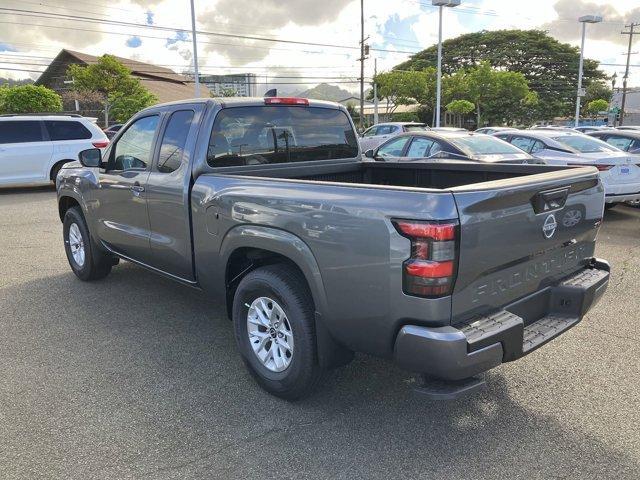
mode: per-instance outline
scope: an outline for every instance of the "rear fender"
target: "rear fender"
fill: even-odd
[[[229,231],[222,242],[220,252],[220,264],[218,284],[224,284],[226,289],[226,266],[233,252],[242,248],[254,248],[264,250],[278,254],[293,262],[303,274],[309,287],[315,306],[316,332],[318,345],[318,354],[320,365],[329,368],[346,363],[352,358],[352,353],[337,343],[329,331],[323,318],[327,309],[327,300],[319,267],[313,254],[307,244],[300,238],[286,231],[267,227],[247,225],[242,225],[234,228]]]

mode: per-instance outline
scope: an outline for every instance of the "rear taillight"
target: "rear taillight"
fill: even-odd
[[[403,264],[403,291],[409,295],[425,297],[439,297],[451,294],[455,280],[457,265],[457,244],[459,232],[458,222],[454,220],[442,222],[430,222],[406,220],[393,220],[393,224],[400,234],[411,240],[411,256]]]
[[[305,98],[289,97],[268,97],[264,99],[265,105],[300,105],[309,106],[309,100]]]
[[[109,140],[100,140],[92,142],[92,145],[96,148],[106,148],[109,144]]]

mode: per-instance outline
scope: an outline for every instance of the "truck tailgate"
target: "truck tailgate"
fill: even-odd
[[[452,323],[463,321],[476,314],[484,314],[498,309],[574,273],[585,266],[593,256],[596,236],[603,214],[604,190],[595,168],[578,168],[452,188],[459,213],[460,223],[459,264],[452,305]]]

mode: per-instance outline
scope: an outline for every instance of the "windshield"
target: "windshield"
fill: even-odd
[[[620,151],[619,150],[600,140],[591,137],[574,135],[565,135],[563,136],[551,137],[556,141],[568,147],[581,153],[612,152]]]
[[[463,136],[448,139],[452,144],[464,151],[472,155],[514,154],[523,154],[524,152],[516,147],[504,141],[492,136],[477,135]]]
[[[430,129],[425,125],[405,125],[404,129],[407,132],[426,131]]]
[[[347,115],[341,110],[324,108],[292,106],[249,106],[222,109],[216,117],[209,143],[207,161],[211,167],[265,164],[352,158],[358,156],[358,143],[354,131]]]

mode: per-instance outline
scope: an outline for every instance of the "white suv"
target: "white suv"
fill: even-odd
[[[58,172],[63,164],[77,160],[79,151],[91,148],[105,148],[110,142],[100,128],[89,120],[78,115],[0,115],[0,186],[47,184],[55,180]]]

